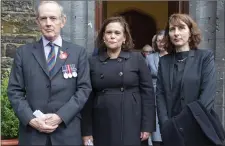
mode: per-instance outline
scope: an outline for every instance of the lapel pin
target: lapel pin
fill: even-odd
[[[60,50],[60,56],[59,54],[60,59],[66,59],[68,55],[67,53]]]

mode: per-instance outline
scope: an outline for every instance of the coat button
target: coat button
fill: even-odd
[[[181,100],[184,100],[184,97],[181,97]]]
[[[102,93],[105,93],[105,90],[102,90]]]
[[[119,72],[119,76],[123,76],[123,72]]]
[[[180,131],[183,132],[183,128],[179,128]]]
[[[121,86],[120,91],[123,92],[124,90],[123,86],[122,88]]]
[[[103,64],[107,64],[106,60],[105,62],[104,60]]]
[[[104,74],[101,74],[100,77],[102,80],[104,78]]]

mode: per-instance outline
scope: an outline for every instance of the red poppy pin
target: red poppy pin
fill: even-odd
[[[59,54],[60,59],[65,59],[69,56],[68,55],[67,53],[60,50],[60,56]]]

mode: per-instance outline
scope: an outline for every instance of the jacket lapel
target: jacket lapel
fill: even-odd
[[[34,49],[33,47],[32,53],[34,56],[36,60],[39,64],[47,76],[49,77],[49,72],[47,66],[45,55],[43,45],[42,39],[40,39],[38,43],[37,41],[34,45]]]
[[[57,56],[56,63],[54,69],[54,71],[51,77],[50,78],[52,79],[54,77],[64,64],[69,56],[69,53],[67,49],[69,48],[69,47],[68,43],[63,40],[62,43],[62,47],[59,47],[58,53]],[[61,58],[60,57],[61,52],[62,53],[66,53],[67,55],[67,57],[65,59]]]
[[[183,88],[184,80],[185,75],[186,77],[187,72],[191,67],[193,63],[194,59],[195,51],[194,50],[190,50],[189,55],[188,53],[188,58],[187,58],[185,66],[184,71],[182,78],[181,85],[181,90]]]
[[[175,59],[175,55],[173,52],[171,56],[171,60],[170,63],[171,61],[170,65],[169,69],[170,67],[170,74],[169,72],[170,76],[170,90],[172,90],[173,84],[173,77],[174,67]]]

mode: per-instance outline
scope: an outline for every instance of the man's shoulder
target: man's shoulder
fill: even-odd
[[[77,44],[63,40],[63,43],[71,49],[75,51],[80,50],[87,50],[85,48]]]

